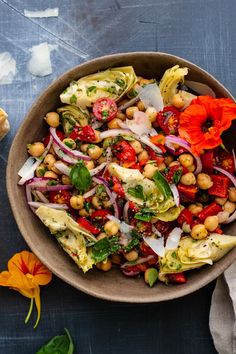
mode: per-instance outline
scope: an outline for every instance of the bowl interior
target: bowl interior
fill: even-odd
[[[78,66],[69,71],[59,78],[48,87],[32,106],[30,111],[18,131],[12,144],[8,160],[7,175],[7,188],[12,209],[17,223],[24,238],[32,250],[50,270],[62,279],[73,286],[91,295],[109,300],[129,302],[157,302],[176,298],[192,292],[209,283],[225,270],[236,259],[236,248],[223,258],[212,266],[206,266],[196,271],[189,272],[188,282],[180,286],[166,286],[160,283],[152,289],[146,286],[142,279],[125,277],[116,269],[106,273],[95,270],[89,272],[85,275],[80,271],[71,259],[61,250],[53,236],[50,236],[49,232],[31,211],[26,202],[24,187],[17,186],[18,178],[17,172],[27,158],[26,144],[41,138],[45,135],[46,130],[43,118],[47,112],[55,110],[60,104],[59,95],[71,81],[92,73],[111,67],[127,65],[132,65],[137,74],[149,78],[160,78],[165,69],[177,64],[189,67],[188,79],[205,83],[213,89],[218,97],[232,97],[228,91],[213,77],[195,65],[180,58],[162,53],[142,52],[144,53],[129,53],[112,55],[96,59]],[[235,124],[225,137],[225,141],[231,146],[235,144],[231,133],[236,131]],[[232,224],[225,229],[226,233],[236,235],[236,225]]]

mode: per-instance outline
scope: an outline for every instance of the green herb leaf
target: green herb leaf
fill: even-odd
[[[39,349],[36,354],[73,354],[74,352],[74,347],[72,339],[68,330],[65,327],[65,330],[66,334],[60,336],[56,336],[49,341],[51,342],[49,342]]]
[[[148,208],[142,208],[140,211],[135,214],[134,218],[142,221],[147,221],[147,222],[151,220],[151,219],[156,213],[152,210]]]
[[[59,183],[55,180],[52,180],[48,181],[47,185],[50,186],[54,186],[58,184]]]
[[[72,104],[76,104],[77,103],[77,99],[76,95],[73,94],[70,98],[70,103]]]
[[[172,194],[170,187],[168,183],[162,174],[158,171],[156,171],[153,177],[153,179],[157,187],[164,196],[165,198],[166,199],[173,195]]]
[[[128,193],[132,196],[139,199],[145,200],[145,197],[143,191],[143,187],[140,185],[135,185],[137,186],[128,188]]]
[[[95,243],[93,247],[92,248],[92,256],[95,262],[96,263],[104,261],[108,256],[112,254],[117,252],[121,247],[119,243],[118,244],[119,238],[117,237],[113,237],[111,238],[104,238]]]
[[[130,233],[130,234],[132,237],[131,241],[130,241],[126,247],[124,247],[124,251],[126,252],[130,252],[135,246],[139,245],[140,239],[142,238],[142,234],[141,236],[136,230],[132,230]]]
[[[94,93],[96,93],[97,89],[97,87],[95,86],[91,86],[89,87],[88,87],[86,91],[88,97],[89,95],[89,97]]]
[[[100,113],[102,113],[102,117],[105,118],[107,118],[109,114],[107,110],[105,110]]]
[[[125,81],[122,79],[116,79],[115,82],[118,86],[123,87],[125,86]]]
[[[85,201],[84,206],[85,210],[89,213],[91,204],[92,203],[86,202]]]
[[[80,193],[85,193],[89,188],[91,186],[92,180],[90,173],[86,166],[85,166],[83,161],[80,161],[72,167],[70,174],[70,176],[71,182]]]
[[[180,169],[174,172],[173,177],[173,183],[176,184],[180,181],[182,174],[182,168],[180,168]]]

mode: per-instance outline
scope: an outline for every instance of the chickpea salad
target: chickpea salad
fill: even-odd
[[[108,271],[115,267],[128,277],[143,276],[146,283],[151,287],[159,281],[167,283],[186,283],[187,277],[186,272],[207,264],[211,265],[222,257],[236,245],[236,236],[223,235],[222,226],[236,220],[236,202],[235,153],[224,146],[221,136],[231,125],[236,116],[236,105],[230,98],[217,98],[211,88],[204,84],[187,80],[188,68],[176,65],[165,71],[161,79],[138,77],[132,66],[107,69],[72,82],[60,95],[61,105],[55,112],[48,112],[44,118],[49,133],[39,141],[27,143],[29,157],[18,173],[20,177],[18,184],[25,187],[28,206],[49,230],[61,246],[85,273],[94,267],[102,271]]]

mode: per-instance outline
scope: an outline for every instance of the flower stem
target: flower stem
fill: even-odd
[[[32,313],[34,300],[35,299],[31,298],[29,310],[27,315],[25,319],[25,324],[27,324],[29,320]]]

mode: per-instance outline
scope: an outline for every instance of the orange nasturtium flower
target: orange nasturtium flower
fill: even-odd
[[[23,251],[16,254],[8,261],[8,271],[2,271],[0,274],[0,286],[5,286],[17,291],[21,293],[22,295],[31,299],[29,311],[24,323],[27,323],[29,319],[32,312],[34,300],[38,312],[37,319],[34,328],[36,328],[40,319],[41,308],[40,295],[40,285],[45,285],[49,283],[52,278],[52,274],[40,261],[33,253],[27,251]]]
[[[190,106],[185,109],[180,115],[179,125],[179,129],[178,129],[180,137],[184,139],[191,144],[192,151],[198,156],[205,149],[212,149],[222,144],[221,134],[231,126],[232,120],[236,119],[236,104],[229,98],[214,98],[207,96],[199,96],[191,102]]]

